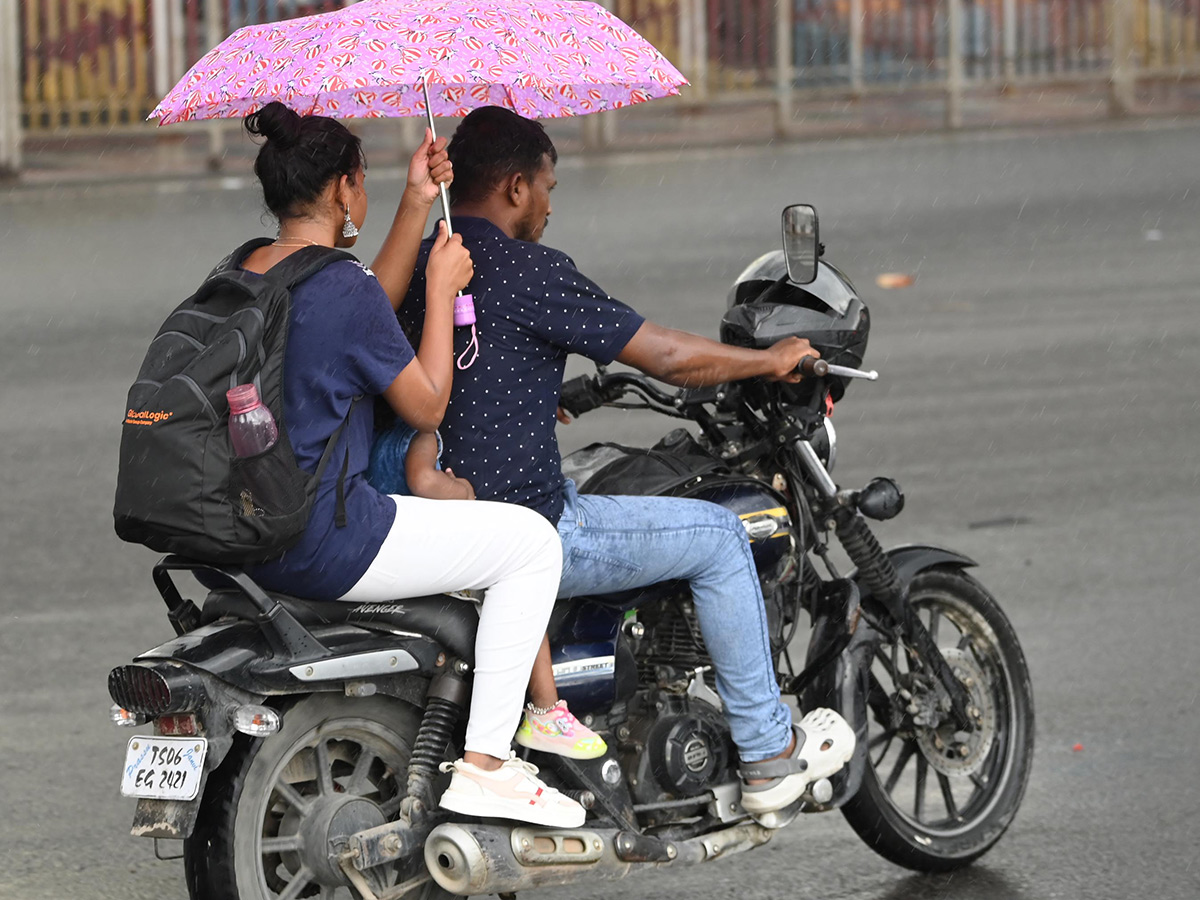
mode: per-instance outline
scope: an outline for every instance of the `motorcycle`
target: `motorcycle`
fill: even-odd
[[[832,477],[838,441],[829,416],[852,380],[877,378],[861,368],[870,328],[869,311],[847,277],[823,258],[815,209],[797,204],[783,212],[783,246],[752,263],[735,282],[720,332],[725,343],[762,348],[790,334],[807,338],[822,356],[805,360],[799,384],[749,381],[669,393],[637,373],[599,371],[564,383],[560,404],[576,416],[601,406],[648,409],[697,427],[673,431],[651,449],[596,444],[564,457],[563,469],[582,492],[658,494],[706,499],[736,512],[746,528],[764,597],[779,683],[804,711],[823,706],[838,710],[857,732],[855,756],[837,775],[815,782],[793,807],[753,819],[741,807],[737,758],[686,584],[675,582],[557,604],[550,626],[556,684],[573,711],[609,742],[606,756],[582,761],[524,751],[546,779],[589,810],[584,827],[563,830],[457,816],[436,805],[447,778],[438,768],[462,747],[478,614],[471,598],[451,595],[364,604],[315,601],[265,592],[239,569],[168,555],[151,572],[177,636],[109,673],[114,721],[131,727],[153,722],[153,733],[129,739],[121,792],[137,799],[132,834],[181,841],[190,897],[247,900],[350,897],[385,900],[500,894],[704,863],[761,846],[799,814],[839,810],[869,847],[895,863],[920,871],[948,871],[967,865],[996,844],[1017,812],[1029,778],[1034,736],[1031,680],[1016,634],[995,599],[969,573],[975,562],[949,549],[917,544],[882,549],[867,522],[897,516],[905,500],[895,481],[880,477],[858,490],[840,488]],[[175,577],[187,571],[213,586],[199,606],[183,597]],[[793,664],[793,641],[805,618],[811,625],[802,669]],[[842,574],[829,554],[835,539],[856,567]]]

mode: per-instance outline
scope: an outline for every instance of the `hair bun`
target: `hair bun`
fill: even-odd
[[[244,120],[244,126],[251,135],[261,135],[281,149],[285,149],[297,142],[301,134],[302,120],[297,113],[279,101],[271,101],[259,110],[246,116]]]

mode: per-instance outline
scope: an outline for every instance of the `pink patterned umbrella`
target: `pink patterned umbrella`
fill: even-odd
[[[595,3],[553,0],[365,0],[334,12],[242,28],[201,58],[150,114],[162,125],[189,120],[244,116],[277,99],[302,113],[344,117],[403,117],[427,114],[421,80],[428,79],[433,115],[462,116],[478,106],[502,105],[530,118],[561,117],[613,109],[676,93],[686,80],[660,52],[620,20]]]

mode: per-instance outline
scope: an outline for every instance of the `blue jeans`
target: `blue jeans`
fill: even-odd
[[[689,582],[702,635],[717,674],[717,688],[742,761],[755,762],[783,753],[791,739],[791,712],[781,701],[770,650],[765,609],[747,535],[739,518],[727,509],[707,501],[677,498],[578,494],[572,481],[567,479],[564,490],[565,507],[557,529],[563,545],[563,573],[559,591],[560,598],[628,590],[678,578]]]

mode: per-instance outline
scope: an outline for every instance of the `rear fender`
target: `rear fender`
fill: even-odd
[[[261,696],[277,696],[341,688],[349,681],[371,682],[407,674],[426,680],[439,673],[449,657],[438,642],[422,634],[386,632],[345,624],[311,630],[326,650],[308,659],[276,658],[256,623],[240,620],[219,620],[179,636],[136,657],[135,663],[175,662],[211,676],[234,687]]]
[[[182,699],[169,704],[171,712],[191,712],[197,715],[200,735],[209,741],[199,793],[193,801],[138,800],[131,831],[136,836],[183,839],[193,832],[208,776],[227,756],[237,735],[232,723],[233,712],[240,706],[250,704],[278,705],[285,697],[324,691],[344,692],[349,696],[368,696],[376,693],[395,697],[422,709],[430,679],[444,669],[448,657],[436,642],[421,635],[399,636],[346,625],[313,632],[331,654],[310,661],[276,660],[260,628],[252,622],[226,620],[196,629],[137,656],[131,667],[150,669],[161,674]]]

